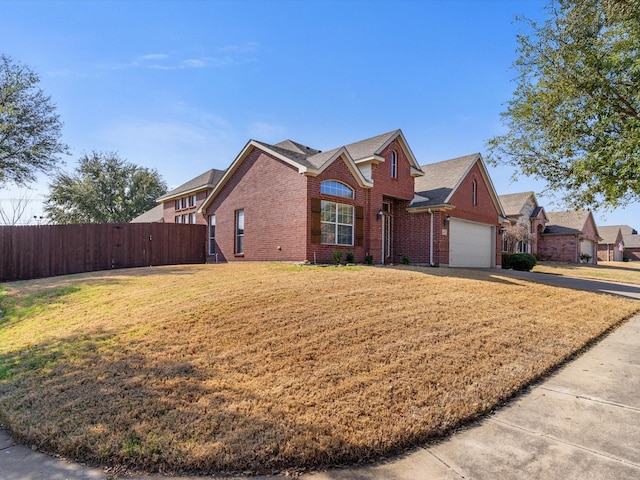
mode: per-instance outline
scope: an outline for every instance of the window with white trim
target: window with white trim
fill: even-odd
[[[352,246],[354,237],[354,207],[350,205],[341,204],[333,202],[321,201],[321,244],[327,244]]]
[[[191,213],[190,216],[190,223],[192,224],[196,224],[196,213]]]
[[[397,153],[394,149],[391,154],[391,177],[393,178],[397,178],[397,165],[398,167],[397,160]]]
[[[183,214],[185,215],[182,215],[182,223],[187,224],[189,223],[188,215],[187,214]]]
[[[175,210],[180,210],[182,207],[182,199],[179,199],[175,200]]]
[[[323,194],[353,199],[354,197],[354,190],[350,187],[344,183],[333,180],[322,181],[320,187],[320,192]]]
[[[215,215],[210,215],[209,218],[209,255],[213,255],[216,253],[215,242],[215,235],[216,219]]]
[[[244,235],[245,223],[244,210],[237,210],[235,214],[235,250],[235,254],[244,254]]]
[[[190,207],[194,207],[196,204],[196,195],[191,195],[189,198],[189,205]]]
[[[175,216],[175,223],[181,223],[181,216],[179,215],[177,216]]]

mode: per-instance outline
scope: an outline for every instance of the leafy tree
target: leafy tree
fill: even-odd
[[[61,161],[59,155],[68,153],[68,146],[60,141],[62,124],[56,112],[56,107],[38,86],[39,77],[26,66],[14,63],[10,57],[0,54],[0,185],[11,182],[22,186],[34,181],[37,172],[52,172]]]
[[[616,207],[640,200],[640,0],[558,0],[546,8],[552,14],[542,25],[530,20],[524,20],[532,29],[531,35],[518,35],[518,57],[513,66],[517,73],[517,86],[501,117],[509,132],[488,141],[488,161],[495,165],[502,163],[516,167],[515,176],[521,173],[546,181],[549,191],[564,194],[565,202],[574,207]]]
[[[156,205],[156,199],[167,192],[167,185],[156,171],[137,166],[122,159],[115,153],[100,153],[94,152],[90,155],[84,154],[74,174],[59,173],[50,184],[50,192],[46,200],[44,209],[51,222],[60,224],[79,223],[118,223],[127,222]]]

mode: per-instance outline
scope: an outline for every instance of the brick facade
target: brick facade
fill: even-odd
[[[561,262],[576,263],[581,263],[580,253],[588,249],[591,256],[589,263],[597,264],[598,233],[593,217],[589,212],[582,226],[578,228],[567,229],[566,233],[554,233],[553,225],[548,226],[552,229],[550,233],[545,230],[539,239],[538,251],[539,257],[543,260],[549,260]]]
[[[292,143],[273,146],[250,141],[232,165],[212,197],[205,202],[203,219],[206,224],[210,215],[215,215],[215,255],[209,255],[207,261],[302,261],[330,263],[336,250],[343,252],[343,262],[348,253],[353,253],[355,262],[362,263],[369,254],[375,263],[400,263],[404,254],[414,263],[444,265],[448,264],[449,238],[444,223],[446,215],[498,227],[499,209],[496,205],[495,196],[477,163],[473,166],[456,191],[447,210],[429,213],[415,213],[408,211],[414,196],[414,176],[420,174],[420,168],[405,147],[404,138],[397,133],[373,153],[365,152],[362,158],[352,159],[348,151],[335,158],[312,149],[309,156],[294,151],[301,145]],[[354,243],[348,246],[320,243],[319,205],[322,200],[354,206]],[[348,186],[354,193],[354,199],[320,193],[322,181],[333,180]],[[244,248],[242,253],[235,252],[237,210],[244,210]],[[308,159],[321,154],[330,159],[322,163],[310,164]],[[477,190],[477,205],[472,202],[472,186],[475,179]],[[393,151],[397,159],[395,177],[392,170]],[[500,265],[499,252],[494,263]],[[433,243],[430,237],[433,218]]]
[[[209,255],[206,261],[300,261],[306,258],[305,245],[308,237],[307,218],[306,178],[298,173],[295,168],[260,150],[253,149],[235,171],[205,211],[205,218],[215,213],[216,227],[215,239],[217,256]],[[236,214],[237,210],[244,210],[244,244],[243,253],[235,252],[236,228]]]
[[[191,220],[195,214],[196,224],[207,225],[207,220],[204,215],[198,212],[199,207],[205,199],[211,190],[209,189],[204,189],[180,197],[181,203],[185,201],[187,206],[176,210],[176,199],[172,199],[163,203],[163,215],[164,223],[194,223]],[[190,205],[189,199],[194,195],[197,197],[194,205]],[[180,217],[180,221],[176,222],[176,217]],[[185,215],[188,220],[187,222],[184,221]]]

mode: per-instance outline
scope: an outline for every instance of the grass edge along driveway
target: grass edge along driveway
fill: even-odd
[[[0,321],[0,420],[19,438],[42,449],[94,464],[117,465],[154,471],[201,473],[250,471],[264,474],[288,468],[322,466],[359,462],[394,454],[442,435],[497,406],[639,309],[639,303],[606,295],[574,291],[500,276],[500,270],[479,271],[409,267],[387,268],[359,267],[321,268],[274,264],[221,264],[131,269],[4,284],[0,304],[5,315]]]

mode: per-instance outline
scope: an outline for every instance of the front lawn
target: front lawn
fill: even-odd
[[[631,284],[640,284],[640,262],[600,262],[596,265],[588,264],[576,264],[553,262],[540,262],[534,267],[533,272],[544,273],[608,281]]]
[[[501,276],[499,270],[475,271],[409,267],[387,268],[361,267],[320,268],[275,264],[222,264],[131,269],[4,284],[0,298],[0,419],[18,438],[47,450],[96,464],[122,465],[150,470],[194,472],[247,471],[263,473],[287,468],[355,462],[389,455],[437,437],[495,407],[640,308],[640,303],[616,297],[562,289]]]

